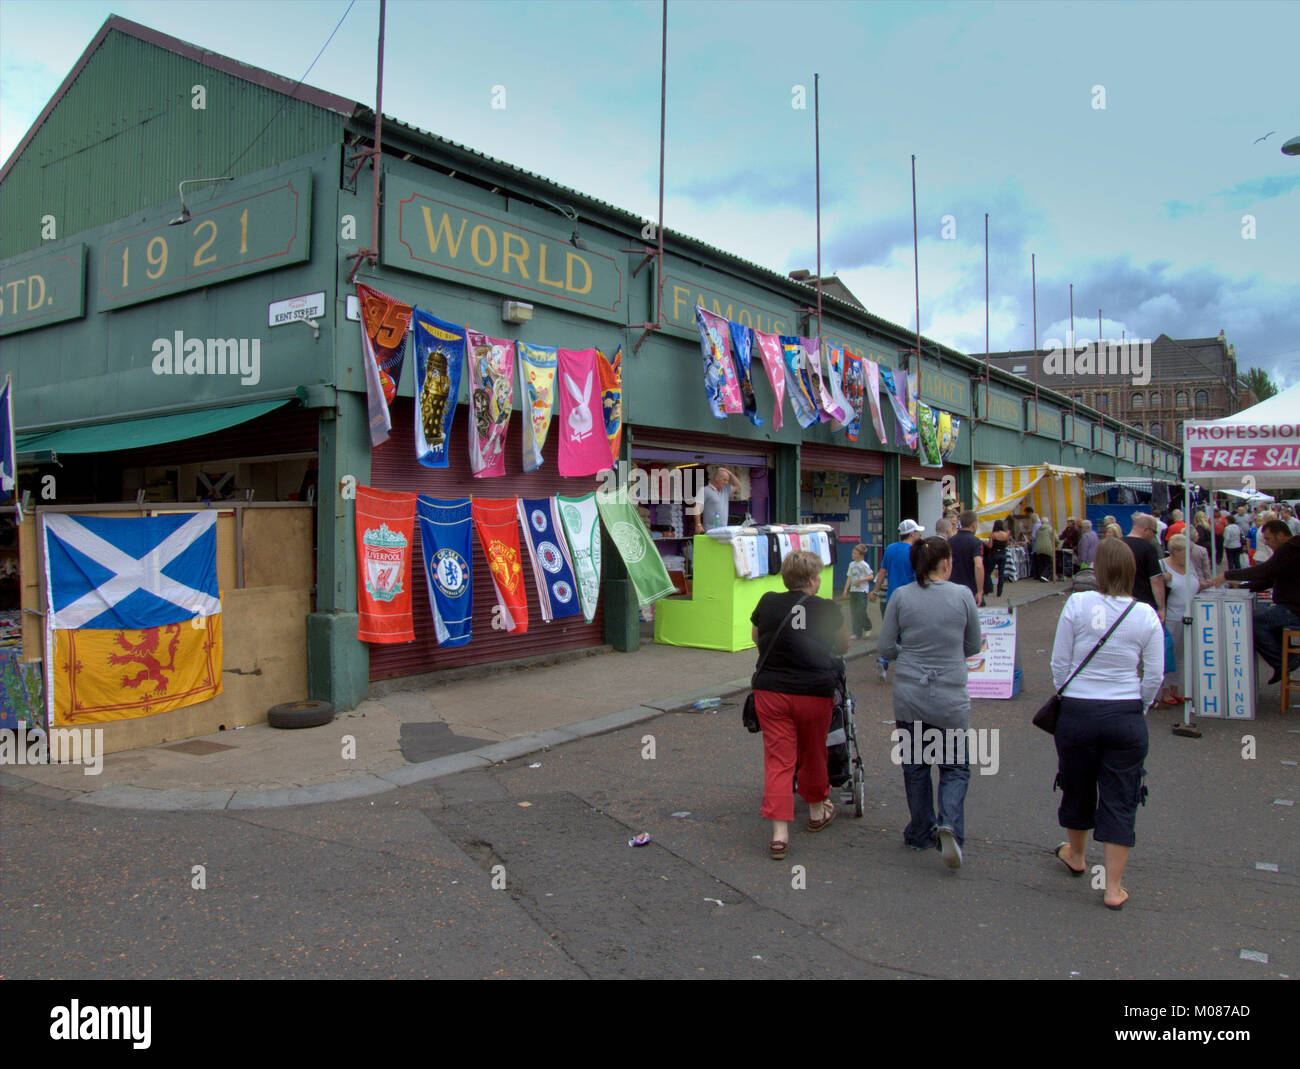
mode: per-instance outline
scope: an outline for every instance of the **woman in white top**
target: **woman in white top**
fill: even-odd
[[[1202,586],[1201,578],[1193,568],[1190,575],[1187,565],[1188,542],[1185,534],[1179,533],[1170,538],[1168,544],[1169,556],[1159,562],[1166,579],[1166,631],[1171,640],[1165,650],[1165,670],[1160,699],[1164,705],[1180,706],[1186,699],[1181,693],[1181,679],[1177,667],[1177,650],[1182,649],[1185,631],[1184,618],[1190,616],[1189,583],[1191,599],[1195,597]],[[1202,548],[1194,545],[1193,549]]]
[[[1058,782],[1064,794],[1057,815],[1069,838],[1057,847],[1056,856],[1076,877],[1085,874],[1087,832],[1092,829],[1094,840],[1103,843],[1106,874],[1104,904],[1112,910],[1120,910],[1129,897],[1121,882],[1132,845],[1137,805],[1144,799],[1143,776],[1149,738],[1144,713],[1156,696],[1163,675],[1164,630],[1153,608],[1131,597],[1136,566],[1134,554],[1122,540],[1108,539],[1099,544],[1095,567],[1098,590],[1072,594],[1059,620],[1052,657],[1053,681],[1063,697],[1055,738],[1059,761]],[[1069,678],[1118,620],[1118,625],[1075,678]]]

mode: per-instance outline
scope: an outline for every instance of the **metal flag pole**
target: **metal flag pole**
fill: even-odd
[[[990,385],[990,362],[989,358],[990,342],[989,285],[989,215],[986,211],[984,216],[985,228],[985,254],[986,340],[985,365],[985,405],[987,409]]]
[[[912,196],[914,235],[914,284],[916,315],[916,344],[918,385],[921,372],[921,343],[919,297],[919,244],[917,222],[915,165],[916,156],[912,153],[911,160],[912,182]]]
[[[814,73],[815,161],[816,211],[816,240],[817,273],[816,283],[818,355],[819,369],[821,365],[822,308],[822,276],[821,248],[820,207],[820,146],[819,123],[819,74]]]
[[[1073,369],[1075,357],[1074,312],[1073,305],[1073,284],[1071,283],[1069,288],[1070,296],[1070,362]],[[1077,422],[1077,391],[1075,387],[1075,373],[1071,370],[1071,392],[1072,408],[1071,435],[1074,436],[1074,429]]]
[[[1033,355],[1032,364],[1034,380],[1034,430],[1037,434],[1039,419],[1039,393],[1038,370],[1037,332],[1036,319],[1036,254],[1031,254],[1031,296],[1033,312]]]

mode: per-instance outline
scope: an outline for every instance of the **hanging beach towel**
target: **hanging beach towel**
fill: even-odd
[[[582,614],[582,609],[566,541],[558,521],[555,498],[530,499],[520,498],[518,502],[518,515],[527,540],[532,568],[544,622]]]
[[[411,605],[412,549],[416,506],[415,493],[391,492],[357,485],[355,503],[355,532],[358,562],[358,640],[372,643],[395,643],[414,641]]]
[[[364,373],[367,389],[367,405],[372,447],[376,447],[388,439],[391,426],[389,407],[396,395],[404,360],[405,346],[412,313],[412,307],[358,282],[356,286],[360,309]]]
[[[441,500],[420,494],[417,504],[425,575],[439,647],[460,647],[471,640],[472,593],[471,502],[469,498]]]
[[[442,321],[416,308],[412,315],[416,365],[415,446],[417,459],[422,465],[433,468],[446,468],[448,464],[450,427],[458,399],[462,366],[465,350],[465,333],[463,327]]]
[[[513,402],[514,364],[514,341],[488,338],[480,332],[467,330],[466,334],[469,377],[470,416],[469,423],[471,471],[476,478],[503,476],[505,472],[504,448]]]
[[[675,588],[669,578],[661,557],[635,507],[630,503],[627,487],[611,492],[596,492],[596,503],[601,519],[625,565],[641,606],[675,592]]]
[[[612,358],[606,358],[601,350],[597,350],[600,381],[601,403],[604,420],[605,432],[609,442],[612,462],[617,463],[620,454],[622,431],[622,385],[621,380],[622,350],[620,345]]]
[[[584,617],[589,624],[593,619],[598,605],[601,569],[601,532],[594,492],[578,497],[557,496],[556,501],[561,522],[570,550],[570,555],[574,568]]]
[[[517,343],[521,387],[520,394],[522,411],[525,419],[523,441],[523,468],[525,472],[534,472],[542,466],[542,456],[552,417],[557,366],[557,349],[553,347],[533,346],[521,341]]]
[[[494,614],[493,627],[498,629],[498,619],[503,626],[499,628],[513,634],[526,633],[528,625],[528,612],[518,528],[517,498],[492,499],[475,497],[472,501],[473,522],[492,577],[497,597],[498,613]]]
[[[835,429],[841,429],[852,419],[852,408],[844,394],[842,385],[844,356],[844,348],[828,344],[824,346],[823,363],[823,387],[826,394],[827,411],[840,426]]]
[[[916,450],[918,445],[917,427],[909,413],[906,400],[906,385],[903,371],[881,368],[880,375],[893,408],[900,436],[909,449]]]
[[[698,330],[700,335],[706,394],[713,416],[724,420],[729,413],[739,413],[743,411],[740,391],[730,350],[730,334],[726,319],[706,311],[697,305],[695,311]]]
[[[558,349],[558,424],[559,446],[558,471],[562,477],[581,477],[593,475],[611,468],[612,462],[608,437],[605,433],[600,401],[597,351],[593,349],[580,350]]]
[[[772,428],[779,431],[783,425],[783,405],[785,389],[785,373],[782,361],[781,341],[777,335],[754,331],[754,337],[761,355],[762,362],[775,396]]]
[[[754,427],[761,426],[764,421],[757,414],[757,403],[752,384],[751,361],[753,338],[753,328],[729,321],[728,325],[738,377],[738,383],[744,413]]]
[[[858,440],[864,404],[865,382],[862,358],[844,349],[843,391],[850,410],[849,419],[844,428],[847,440],[855,442]]]
[[[878,439],[881,444],[888,444],[888,440],[880,403],[880,369],[877,362],[863,357],[862,362],[864,374],[864,391],[874,430]]]
[[[802,428],[806,428],[817,422],[819,417],[816,401],[814,399],[802,346],[798,337],[790,336],[780,336],[781,349],[788,375],[787,379],[792,407],[797,421]]]

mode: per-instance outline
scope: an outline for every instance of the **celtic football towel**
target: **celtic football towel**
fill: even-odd
[[[438,644],[445,647],[460,647],[471,640],[472,596],[471,502],[469,498],[441,500],[420,494],[415,511],[419,522],[425,576]]]
[[[417,460],[422,464],[432,468],[447,468],[450,426],[458,399],[462,367],[466,348],[464,328],[440,320],[415,308],[412,314],[412,330],[414,335],[416,366],[415,444]]]
[[[601,567],[601,534],[594,492],[580,497],[556,497],[558,510],[574,567],[584,616],[590,623],[595,615],[599,594]]]
[[[629,500],[627,487],[614,492],[596,492],[596,503],[602,522],[625,565],[637,594],[640,605],[644,606],[675,591],[658,551],[638,513]]]
[[[412,311],[412,307],[358,282],[356,289],[359,301],[364,373],[367,389],[367,400],[372,448],[387,440],[391,426],[389,407],[396,395],[404,360],[405,346]]]
[[[534,472],[542,466],[542,455],[552,417],[557,366],[557,349],[553,347],[533,346],[521,341],[517,343],[521,388],[520,394],[522,411],[525,418],[523,440],[523,468],[525,472]]]
[[[555,498],[529,499],[520,498],[518,502],[519,519],[526,536],[544,622],[581,614],[582,609],[577,592],[572,563],[558,519]]]
[[[753,342],[753,328],[729,320],[728,324],[738,376],[738,383],[741,395],[743,411],[753,426],[760,426],[765,421],[757,415],[757,405],[752,383],[751,370],[751,357]]]
[[[730,348],[730,334],[727,321],[720,316],[707,312],[697,305],[695,312],[701,343],[706,396],[713,415],[724,420],[728,413],[739,413],[744,410]]]
[[[503,476],[505,472],[504,445],[513,403],[515,341],[488,338],[478,331],[466,330],[471,418],[469,422],[471,470],[475,478]]]
[[[515,498],[493,499],[475,497],[472,502],[473,521],[497,594],[498,608],[492,625],[513,634],[526,633],[528,624],[527,602],[519,537],[517,503]]]
[[[817,404],[813,394],[803,348],[799,337],[789,336],[780,336],[782,352],[786,367],[790,398],[797,422],[805,429],[819,420]]]
[[[411,605],[412,552],[416,499],[415,493],[391,492],[358,485],[355,504],[355,528],[358,557],[358,640],[376,644],[414,641]]]
[[[783,425],[783,405],[785,389],[785,374],[782,362],[780,337],[776,335],[754,331],[754,338],[775,396],[772,429],[780,430]]]

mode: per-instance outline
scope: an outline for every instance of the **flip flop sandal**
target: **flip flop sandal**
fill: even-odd
[[[771,859],[780,861],[786,859],[788,847],[788,842],[772,840],[770,844],[769,849],[769,855]]]
[[[1076,870],[1066,862],[1062,855],[1062,851],[1069,846],[1068,842],[1061,842],[1054,851],[1054,855],[1067,869],[1073,877],[1081,877],[1085,875],[1087,868]]]
[[[833,820],[835,816],[835,806],[828,799],[824,804],[824,815],[823,819],[816,821],[810,819],[807,823],[806,830],[813,833],[819,832],[829,825]]]

